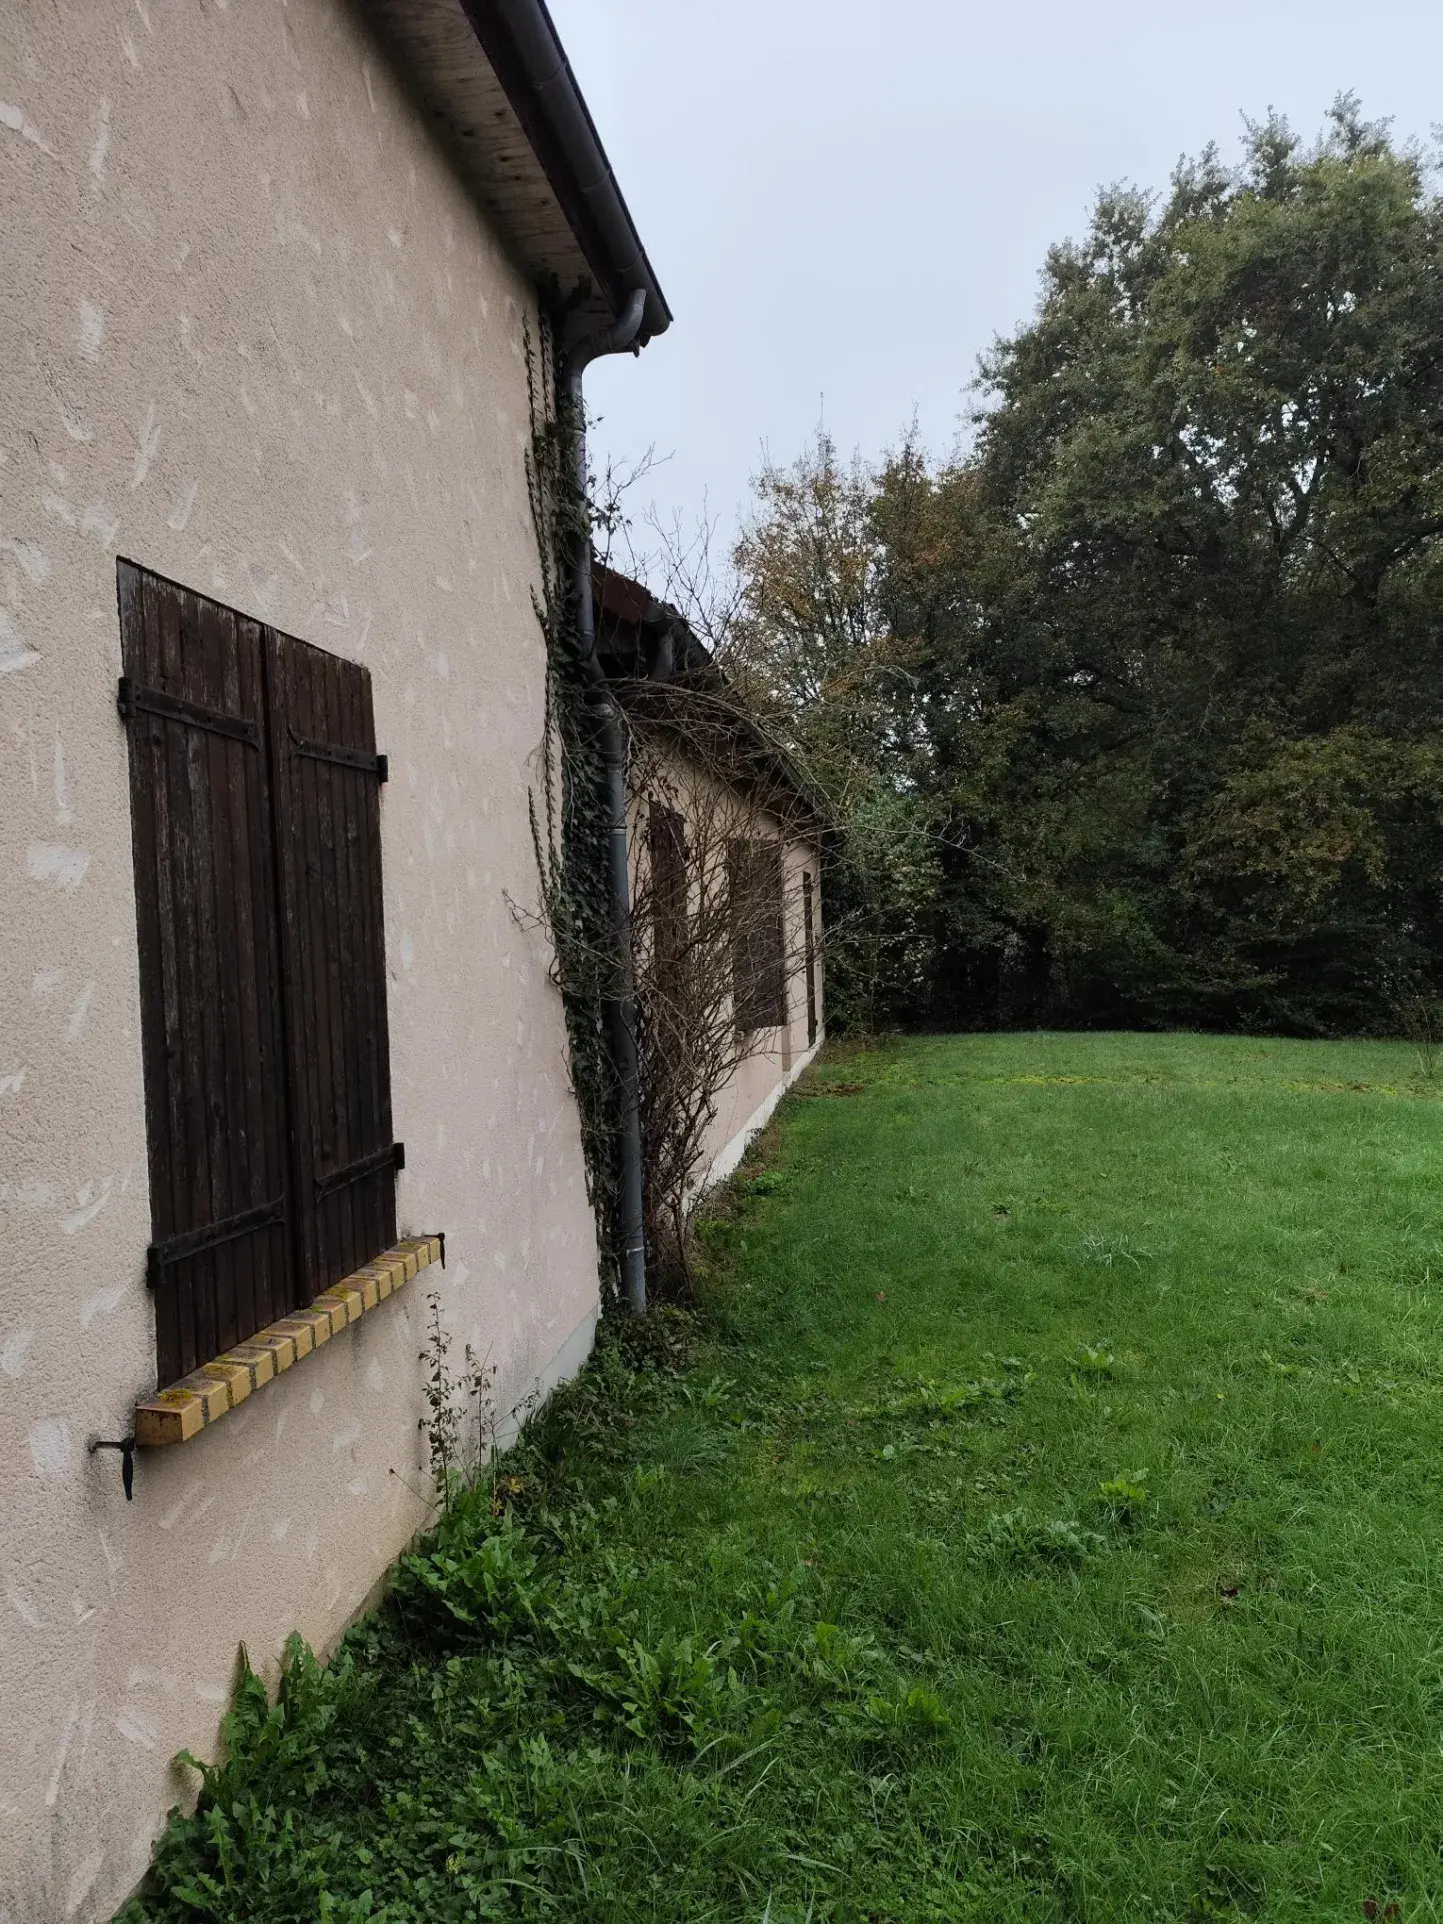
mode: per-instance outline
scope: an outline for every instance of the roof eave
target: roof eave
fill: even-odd
[[[397,64],[427,118],[452,154],[462,177],[538,288],[552,287],[583,330],[616,319],[638,287],[646,294],[642,340],[664,332],[672,317],[543,0],[353,0]]]
[[[666,331],[672,317],[544,0],[461,0],[476,37],[520,121],[577,238],[618,312],[638,287],[647,294],[641,341]]]

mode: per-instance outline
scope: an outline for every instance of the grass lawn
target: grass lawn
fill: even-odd
[[[283,1708],[243,1694],[228,1768],[213,1778],[199,1818],[174,1824],[138,1920],[767,1920],[1320,1920],[1443,1916],[1443,1102],[1405,1047],[1123,1035],[1032,1035],[919,1041],[825,1061],[787,1106],[733,1205],[701,1232],[718,1270],[702,1316],[608,1336],[592,1369],[531,1432],[498,1491],[471,1495],[325,1673],[298,1658]]]

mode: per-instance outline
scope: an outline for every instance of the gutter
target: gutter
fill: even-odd
[[[592,579],[593,557],[589,516],[585,514],[575,540],[572,578],[578,661],[597,722],[605,777],[607,820],[607,882],[616,978],[605,1005],[620,1093],[619,1167],[622,1295],[632,1313],[643,1314],[647,1305],[639,1067],[628,860],[627,740],[621,709],[597,654]],[[570,417],[579,499],[587,501],[589,480],[583,378],[589,362],[603,355],[640,350],[648,296],[644,287],[637,287],[615,324],[578,342],[564,358],[561,371],[562,405]]]
[[[599,356],[639,349],[669,326],[672,318],[544,0],[460,0],[468,22],[555,196],[557,204],[616,319],[613,324],[573,344],[561,362],[561,405],[570,414],[579,500],[590,498],[583,377],[586,367]],[[619,1188],[621,1292],[630,1311],[641,1315],[647,1307],[640,1088],[628,862],[627,741],[622,713],[597,656],[590,523],[584,518],[572,558],[572,588],[579,664],[597,725],[605,777],[607,824],[607,883],[616,978],[605,1009],[620,1091]]]
[[[461,0],[467,19],[546,176],[567,221],[615,315],[621,316],[634,292],[643,294],[643,311],[631,343],[639,347],[668,328],[672,317],[543,0]]]

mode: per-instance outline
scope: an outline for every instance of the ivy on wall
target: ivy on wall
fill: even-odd
[[[558,353],[552,324],[543,315],[537,334],[526,342],[530,425],[526,475],[540,566],[534,606],[545,644],[546,696],[540,785],[530,795],[530,818],[540,886],[540,915],[553,947],[552,973],[562,997],[568,1037],[570,1074],[579,1112],[589,1198],[596,1218],[604,1294],[614,1294],[617,1272],[619,1087],[604,1013],[616,972],[606,880],[607,811],[604,767],[596,721],[578,662],[579,632],[571,570],[577,544],[590,536],[591,504],[576,482],[575,441],[580,430],[558,379]]]
[[[738,958],[768,954],[782,1010],[796,1005],[808,951],[785,933],[803,927],[800,871],[788,878],[782,846],[817,838],[816,804],[805,781],[712,662],[675,662],[658,678],[636,670],[611,687],[627,740],[626,784],[635,833],[629,859],[629,947],[621,947],[607,884],[611,806],[594,688],[583,673],[575,564],[579,545],[589,541],[597,510],[578,480],[577,437],[583,428],[558,377],[553,331],[526,345],[531,418],[527,475],[540,564],[535,609],[545,642],[546,704],[540,782],[529,798],[541,900],[535,919],[551,939],[553,978],[562,994],[590,1196],[597,1223],[604,1296],[615,1296],[619,1269],[622,1090],[613,1048],[615,1010],[627,1004],[638,1054],[644,1231],[651,1293],[685,1297],[691,1288],[687,1228],[725,1087],[777,1023],[771,1016],[747,1020],[735,1001]],[[775,888],[738,886],[738,861],[768,856]],[[658,826],[673,823],[673,872],[652,860]]]

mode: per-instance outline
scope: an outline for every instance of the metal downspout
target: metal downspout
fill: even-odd
[[[645,1313],[647,1300],[639,1075],[629,887],[625,732],[616,699],[597,657],[591,574],[593,561],[589,519],[584,519],[576,538],[572,588],[576,605],[578,662],[587,681],[589,698],[597,717],[606,780],[607,832],[607,881],[618,974],[616,995],[607,998],[607,1015],[621,1096],[620,1167],[621,1288],[624,1299],[633,1314]],[[600,355],[639,350],[637,341],[646,308],[646,291],[637,288],[616,323],[580,341],[563,359],[561,391],[571,412],[579,503],[588,499],[588,473],[583,386],[585,368]]]

